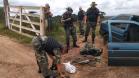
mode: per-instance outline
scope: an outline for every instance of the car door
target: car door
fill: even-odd
[[[120,40],[122,40],[118,34],[113,33],[112,28],[111,26],[112,22],[109,23],[109,35],[108,50],[108,64],[111,65],[118,65],[122,66],[127,65],[125,66],[131,65],[135,65],[139,66],[139,25],[138,23],[134,24],[136,22],[125,21],[124,21],[120,22],[120,23],[124,23],[129,24],[127,33],[128,31],[127,39],[126,39],[122,41]],[[115,36],[119,39],[116,40],[115,41],[113,37]],[[118,21],[116,22],[114,23],[118,23],[118,22]]]

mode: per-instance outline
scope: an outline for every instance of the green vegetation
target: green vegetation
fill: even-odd
[[[65,34],[63,26],[61,22],[60,23],[61,16],[55,16],[55,18],[54,16],[52,20],[53,22],[52,21],[53,30],[50,32],[46,32],[47,37],[48,36],[52,36],[57,40],[63,44],[65,43]],[[0,17],[0,19],[3,19],[3,20],[0,20],[0,35],[8,36],[9,37],[17,40],[18,42],[23,43],[29,44],[31,42],[31,38],[24,36],[12,31],[5,27],[4,27],[4,17]],[[3,10],[4,9],[0,8],[0,16],[3,16]],[[99,27],[97,27],[96,32],[97,36],[99,33]],[[79,32],[78,25],[76,21],[76,24],[77,32]],[[28,25],[23,23],[25,25],[23,26],[28,26]],[[35,19],[36,21],[39,19]]]
[[[61,43],[64,44],[65,42],[65,33],[63,27],[59,27],[59,28],[60,29],[56,30],[51,31],[53,32],[47,33],[47,36],[52,36],[53,37]]]
[[[4,8],[0,7],[0,35],[8,36],[9,37],[15,39],[19,42],[22,43],[27,43],[27,44],[31,42],[31,38],[29,38],[25,36],[21,35],[10,30],[4,26],[4,16],[3,12],[4,14],[3,9]]]
[[[27,37],[14,32],[5,27],[4,26],[3,22],[0,21],[0,35],[8,36],[9,37],[17,40],[18,42],[23,43],[27,43],[27,44],[31,42],[31,38],[29,38]]]
[[[46,32],[47,37],[48,36],[52,36],[57,40],[63,44],[65,43],[65,34],[63,26],[61,22],[60,23],[61,16],[56,16],[52,18],[52,22],[53,20],[52,24],[53,30],[52,32]]]
[[[4,18],[4,14],[3,9],[4,8],[0,7],[0,19],[3,19]]]

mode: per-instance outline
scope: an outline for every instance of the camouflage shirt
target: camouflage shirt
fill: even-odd
[[[66,12],[62,15],[63,19],[64,20],[65,20],[69,18],[71,18],[71,20],[67,21],[64,22],[64,25],[73,25],[74,19],[72,13],[68,12]]]
[[[40,52],[44,51],[48,53],[49,54],[54,55],[53,51],[55,50],[53,49],[58,49],[62,50],[63,48],[63,46],[59,43],[52,37],[48,37],[43,40],[41,38],[35,37],[32,41],[35,51],[36,50]]]
[[[78,12],[78,20],[82,21],[84,18],[85,14],[86,13],[82,10]]]

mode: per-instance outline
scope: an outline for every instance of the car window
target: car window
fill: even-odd
[[[121,29],[124,29],[122,30],[126,29],[129,24],[119,23],[112,23],[111,26],[114,27]]]
[[[128,35],[128,41],[131,42],[139,42],[139,25],[134,24],[130,24]]]
[[[112,29],[111,27],[112,33],[112,41],[115,42],[139,42],[139,25],[133,24],[128,24],[120,23],[122,24],[118,23],[112,23],[111,26],[112,24]]]
[[[134,21],[139,22],[139,16],[135,16],[131,19]]]
[[[111,27],[112,35],[112,41],[115,42],[121,42],[125,40],[125,36],[127,35],[127,32],[126,32],[129,25],[130,24],[124,23],[111,23]]]

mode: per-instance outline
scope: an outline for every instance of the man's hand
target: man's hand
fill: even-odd
[[[66,21],[65,20],[61,20],[62,23]]]
[[[68,18],[68,19],[65,20],[67,21],[72,20],[70,19],[72,18]]]
[[[86,24],[86,21],[84,21],[84,24]]]

